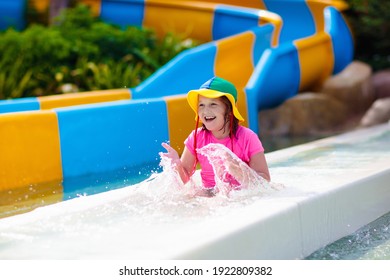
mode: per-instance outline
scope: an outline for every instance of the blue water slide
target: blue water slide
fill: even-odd
[[[101,6],[101,10],[100,17],[103,21],[116,24],[120,26],[126,26],[131,25],[138,26],[142,26],[144,16],[145,2],[144,0],[118,0],[112,1],[102,1]]]
[[[354,53],[354,44],[352,34],[347,24],[343,18],[342,14],[333,7],[327,7],[324,12],[325,20],[325,31],[329,33],[332,39],[334,58],[335,63],[334,67],[333,74],[336,74],[343,70],[353,59]]]
[[[283,43],[279,47],[265,50],[262,56],[257,64],[251,77],[247,84],[245,91],[247,95],[248,116],[249,127],[254,131],[258,133],[259,131],[258,120],[258,113],[260,110],[272,108],[277,106],[287,99],[293,96],[298,92],[300,79],[299,62],[297,48],[291,43]]]
[[[119,101],[108,104],[96,104],[82,107],[78,110],[70,108],[63,108],[55,109],[58,117],[59,132],[61,145],[61,156],[64,179],[89,174],[96,174],[126,167],[135,168],[140,165],[146,164],[156,160],[161,149],[161,143],[169,139],[168,133],[166,104],[163,99],[149,99],[147,100]]]
[[[15,112],[22,111],[38,110],[40,109],[40,105],[37,97],[29,97],[27,98],[23,98],[8,100],[1,100],[0,105],[0,114],[5,113]]]
[[[215,74],[214,62],[217,49],[218,40],[184,51],[158,70],[142,83],[138,86],[131,89],[133,99],[144,98],[153,98],[187,93],[190,90],[198,87]],[[269,25],[259,26],[249,29],[255,36],[255,40],[252,52],[252,58],[254,63],[259,60],[263,52],[271,47],[271,35],[273,30],[273,26]]]
[[[307,37],[312,35],[316,32],[314,19],[307,4],[305,0],[263,0],[264,3],[267,9],[268,10],[277,14],[281,16],[283,20],[283,27],[281,31],[280,38],[280,43],[286,42],[290,42],[299,38]]]
[[[212,32],[213,40],[217,40],[223,38],[248,30],[258,25],[258,10],[256,9],[242,8],[238,9],[235,7],[224,5],[218,5],[214,13],[214,19],[213,28]]]
[[[12,27],[18,30],[22,30],[26,26],[25,14],[26,10],[27,0],[0,0],[0,30],[4,30],[10,27]]]
[[[216,46],[214,41],[194,48],[184,51],[158,70],[138,86],[132,88],[132,99],[145,98],[153,98],[186,93],[191,89],[197,88],[205,81],[214,75],[213,68],[215,63],[213,63],[216,51]]]

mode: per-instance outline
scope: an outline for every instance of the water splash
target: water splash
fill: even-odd
[[[215,175],[216,186],[217,192],[226,195],[239,191],[241,193],[245,190],[251,192],[266,194],[269,194],[284,187],[283,185],[272,182],[269,182],[262,177],[244,162],[235,154],[225,146],[220,144],[209,144],[197,150],[201,154],[207,157],[213,168]],[[233,177],[238,181],[239,185],[233,185],[228,181]]]
[[[161,220],[165,220],[178,218],[195,219],[224,212],[250,203],[283,188],[283,185],[266,181],[228,149],[222,145],[216,144],[210,144],[198,150],[198,152],[207,157],[214,168],[216,184],[214,190],[208,190],[202,187],[200,172],[198,169],[191,178],[188,183],[184,184],[181,179],[176,169],[175,165],[170,158],[160,154],[161,159],[159,164],[162,168],[162,172],[153,174],[148,179],[137,185],[132,187],[132,192],[126,203],[131,207],[137,207],[136,212],[144,217],[160,215]],[[233,187],[224,180],[228,174],[236,174],[241,173],[240,182],[240,187]]]
[[[127,187],[89,196],[82,195],[57,205],[51,205],[39,208],[16,219],[3,220],[0,224],[0,258],[4,256],[29,258],[29,253],[23,248],[27,244],[36,248],[49,248],[46,252],[47,256],[51,256],[50,246],[57,244],[56,240],[61,239],[61,254],[68,258],[74,256],[67,248],[76,244],[96,250],[95,241],[100,244],[111,243],[105,240],[115,235],[119,240],[128,240],[129,233],[135,241],[142,238],[153,229],[162,232],[168,228],[172,230],[178,230],[202,221],[209,217],[226,216],[245,206],[253,203],[276,191],[280,185],[269,183],[260,177],[230,152],[225,149],[215,145],[209,145],[198,151],[209,157],[216,171],[217,191],[210,197],[205,194],[202,185],[199,170],[195,172],[190,181],[184,185],[176,170],[175,166],[169,158],[161,157],[162,172],[154,173],[147,179],[139,183]],[[233,168],[239,168],[244,175],[241,188],[230,188],[221,179],[226,172],[232,172]],[[32,256],[35,250],[30,250]]]

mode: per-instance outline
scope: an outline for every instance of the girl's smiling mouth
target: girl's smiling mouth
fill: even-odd
[[[215,116],[211,117],[209,116],[205,116],[204,118],[206,122],[210,122],[214,120],[215,119],[217,118]]]

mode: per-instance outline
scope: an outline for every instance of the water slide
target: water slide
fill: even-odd
[[[159,35],[172,31],[205,42],[198,47],[184,51],[135,88],[40,97],[0,101],[0,192],[16,191],[29,186],[55,182],[56,191],[68,191],[67,179],[127,168],[135,170],[151,162],[159,163],[160,142],[168,141],[180,151],[185,138],[194,127],[194,116],[186,103],[186,94],[190,89],[197,88],[205,81],[215,75],[228,79],[236,85],[239,93],[239,109],[246,120],[244,124],[258,133],[261,128],[258,124],[258,111],[277,106],[300,91],[317,88],[328,77],[339,72],[349,64],[353,57],[353,41],[350,30],[342,15],[346,5],[343,1],[310,0],[216,1],[101,0],[84,2],[92,5],[94,11],[105,21],[121,25],[135,25],[154,28]],[[23,16],[19,15],[26,1],[0,0],[0,28],[4,28],[6,22],[17,27],[23,25]],[[49,1],[33,1],[41,4]],[[7,21],[8,17],[16,21]]]

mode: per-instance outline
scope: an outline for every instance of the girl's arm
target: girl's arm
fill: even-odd
[[[240,159],[232,157],[231,153],[227,152],[223,154],[224,158],[224,163],[228,169],[226,171],[231,175],[238,181],[243,184],[245,184],[247,171],[245,169],[249,168],[256,172],[260,176],[269,182],[271,180],[269,171],[265,156],[263,152],[259,152],[252,155],[250,159],[248,164],[244,162]]]
[[[182,155],[181,158],[179,156],[176,150],[166,143],[162,143],[162,145],[167,151],[167,153],[162,153],[162,155],[167,157],[170,158],[181,178],[184,184],[188,182],[192,174],[192,170],[195,163],[195,158],[187,148],[185,147]]]
[[[263,152],[259,152],[261,153],[257,153],[252,156],[249,162],[249,166],[254,170],[262,177],[268,181],[272,180],[271,179],[268,167],[265,156]]]

